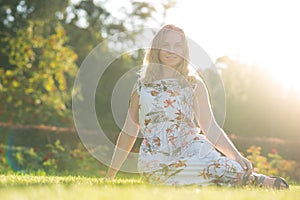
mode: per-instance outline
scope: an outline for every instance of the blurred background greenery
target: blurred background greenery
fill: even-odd
[[[175,6],[177,1],[171,0],[163,0],[159,5],[144,1],[129,0],[130,9],[126,9],[120,5],[120,11],[114,12],[110,11],[106,5],[108,1],[104,0],[95,1],[91,0],[74,1],[60,0],[43,1],[35,0],[0,0],[0,139],[1,171],[30,169],[46,171],[50,168],[71,171],[76,169],[67,167],[68,162],[76,162],[72,159],[86,159],[82,167],[76,168],[83,171],[87,170],[91,158],[87,159],[88,154],[83,154],[84,149],[81,145],[76,132],[72,116],[72,86],[78,69],[85,58],[94,47],[113,34],[131,30],[133,43],[135,34],[141,31],[149,24],[158,27],[164,24],[167,10]],[[226,93],[226,116],[224,129],[243,153],[253,145],[262,146],[259,150],[265,156],[274,150],[286,159],[300,162],[299,140],[300,98],[296,91],[284,88],[279,82],[272,78],[268,72],[259,66],[244,64],[225,55],[213,61],[223,81]],[[136,66],[142,64],[144,50],[138,50],[122,56],[114,61],[105,72],[104,78],[100,80],[96,95],[96,106],[98,117],[104,119],[101,123],[112,142],[116,140],[119,129],[116,125],[112,116],[110,97],[116,81],[126,72]],[[94,170],[101,169],[100,165],[95,164]],[[296,170],[300,171],[299,165],[292,165]],[[59,156],[65,161],[58,164]],[[257,152],[257,148],[253,150],[249,153]],[[32,158],[37,164],[32,163]]]

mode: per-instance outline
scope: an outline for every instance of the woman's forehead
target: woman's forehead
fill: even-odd
[[[176,31],[171,30],[167,30],[163,35],[162,40],[164,42],[173,42],[171,43],[178,42],[183,42],[183,35],[180,33]]]

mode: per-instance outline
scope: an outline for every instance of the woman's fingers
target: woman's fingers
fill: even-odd
[[[241,156],[238,161],[243,169],[244,169],[246,174],[251,174],[253,169],[252,164],[249,160],[242,156]]]
[[[243,157],[243,163],[245,164],[245,168],[244,169],[246,170],[246,174],[251,174],[253,169],[252,164],[249,160]]]

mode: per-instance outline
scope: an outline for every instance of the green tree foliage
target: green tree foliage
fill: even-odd
[[[77,68],[94,47],[111,35],[129,30],[132,32],[132,37],[126,40],[134,40],[134,34],[142,29],[146,21],[151,20],[165,12],[165,10],[175,3],[170,0],[164,0],[161,9],[157,9],[152,2],[129,1],[126,7],[120,6],[119,12],[112,12],[107,8],[105,0],[80,0],[76,1],[60,0],[55,0],[47,2],[36,0],[0,0],[0,47],[1,51],[0,58],[0,95],[1,99],[0,114],[0,121],[15,123],[61,125],[66,125],[70,123],[71,115],[71,87]],[[128,66],[135,62],[135,57],[127,56],[126,59],[116,60],[117,65],[109,70],[107,77],[108,81],[128,70]],[[100,103],[99,107],[106,106]],[[124,44],[127,42],[119,41]]]
[[[38,21],[31,21],[28,27],[20,29],[16,32],[16,37],[13,38],[8,35],[0,39],[9,45],[1,51],[8,55],[10,65],[5,68],[0,69],[0,81],[1,121],[7,121],[13,123],[44,124],[49,123],[58,125],[70,121],[70,105],[71,92],[70,88],[72,85],[71,81],[74,77],[76,73],[77,67],[75,63],[77,56],[71,48],[65,45],[68,40],[66,32],[60,23],[55,24],[55,26],[45,28],[45,23]]]
[[[91,50],[106,38],[114,34],[126,31],[132,31],[132,40],[134,37],[134,33],[141,31],[146,23],[154,26],[158,24],[161,25],[163,22],[166,10],[175,5],[175,0],[165,0],[159,3],[155,2],[143,2],[134,0],[130,0],[126,3],[114,6],[119,6],[118,11],[110,11],[106,5],[111,2],[103,0],[78,0],[74,1],[62,0],[54,0],[47,2],[36,0],[0,0],[0,34],[7,33],[14,37],[17,31],[21,28],[28,26],[28,21],[39,19],[46,23],[56,22],[59,21],[65,29],[69,38],[68,44],[73,47],[74,51],[78,54],[77,65],[79,66]],[[9,63],[4,63],[9,59],[4,55],[0,55],[2,65],[6,66]],[[0,47],[8,45],[2,42]]]
[[[57,19],[56,13],[61,12],[66,8],[68,4],[68,0],[53,0],[49,1],[29,0],[0,0],[0,28],[1,32],[9,33],[14,36],[18,30],[27,26],[29,21],[38,19],[45,22],[49,22]]]
[[[138,51],[133,53],[138,56],[142,56],[138,59],[134,59],[134,56],[129,54],[125,54],[121,56],[109,65],[103,74],[100,80],[96,91],[95,98],[95,105],[98,118],[99,122],[104,130],[108,133],[112,133],[112,138],[116,137],[122,127],[117,127],[115,123],[115,119],[113,118],[112,109],[112,96],[117,83],[121,79],[119,78],[127,79],[127,81],[131,82],[137,79],[137,75],[136,73],[139,68],[142,64],[142,60],[143,50]],[[119,112],[122,112],[126,113],[129,104],[129,100],[123,105],[121,105]],[[135,67],[137,67],[135,71],[128,72]],[[129,85],[126,89],[130,90],[132,89]],[[126,93],[132,91],[123,91]],[[121,64],[122,68],[119,68]],[[124,117],[125,120],[125,114]]]

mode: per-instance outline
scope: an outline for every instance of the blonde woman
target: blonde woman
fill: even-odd
[[[140,130],[144,137],[140,149],[138,161],[138,168],[146,180],[154,184],[179,185],[188,185],[192,184],[201,185],[228,185],[233,186],[249,184],[275,188],[280,189],[289,187],[286,181],[279,177],[271,177],[260,174],[252,173],[252,163],[240,154],[234,145],[217,123],[213,115],[206,86],[200,77],[191,71],[189,63],[189,51],[184,31],[173,25],[165,25],[158,32],[152,40],[151,47],[147,52],[144,59],[144,65],[140,73],[140,77],[133,92],[124,126],[119,136],[111,164],[106,176],[107,179],[113,179],[128,155],[135,141]]]

